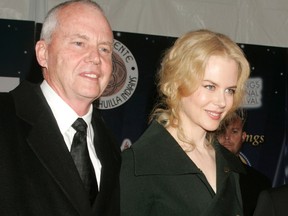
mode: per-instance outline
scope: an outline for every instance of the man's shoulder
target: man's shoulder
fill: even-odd
[[[264,185],[268,188],[269,187],[271,187],[271,181],[266,175],[259,171],[255,168],[246,164],[244,165],[246,169],[247,175],[248,178],[255,181],[255,182],[259,182],[257,183]]]
[[[263,173],[259,171],[255,168],[249,165],[245,164],[244,165],[248,174],[249,175],[258,176],[260,178],[267,178]]]
[[[19,85],[9,93],[12,93],[12,95],[27,95],[32,94],[30,93],[34,91],[40,90],[40,84],[32,83],[28,81],[24,80],[22,81],[21,81]]]
[[[0,105],[1,103],[0,110],[0,115],[2,115],[6,113],[7,112],[11,112],[13,110],[14,104],[13,98],[10,92],[0,92]]]
[[[11,96],[11,93],[7,92],[0,92],[0,97],[1,101],[4,100],[4,101],[9,100],[10,100]]]
[[[287,197],[288,197],[288,184],[280,186],[273,188],[272,188],[269,190],[268,191],[271,195],[272,196]]]

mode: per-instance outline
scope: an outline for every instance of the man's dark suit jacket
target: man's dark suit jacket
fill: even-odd
[[[254,214],[254,216],[287,216],[288,214],[288,185],[284,185],[277,188],[273,188],[268,190],[263,191],[260,195],[258,199],[257,205]]]
[[[240,185],[243,203],[243,208],[244,216],[252,216],[254,212],[256,205],[258,197],[261,191],[271,188],[272,186],[270,179],[251,166],[244,164],[245,170],[246,170],[246,174],[242,173],[240,175]]]
[[[96,109],[93,110],[92,123],[95,133],[95,148],[102,165],[100,190],[92,207],[91,206],[72,158],[63,138],[50,108],[43,95],[39,85],[31,84],[24,82],[11,92],[0,94],[0,215],[7,216],[13,215],[30,216],[90,216],[94,215],[101,216],[115,216],[119,215],[119,180],[120,158],[120,150],[112,139]]]

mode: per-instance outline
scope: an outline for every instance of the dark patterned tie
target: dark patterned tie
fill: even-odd
[[[71,149],[71,154],[76,166],[80,176],[83,182],[84,186],[87,191],[89,195],[90,202],[92,205],[94,201],[98,191],[97,183],[95,174],[93,166],[91,161],[89,155],[87,144],[87,125],[83,119],[79,118],[73,123],[72,127],[76,130],[76,132],[73,139]]]

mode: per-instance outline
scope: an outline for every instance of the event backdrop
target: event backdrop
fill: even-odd
[[[276,187],[288,182],[288,148],[287,133],[288,113],[287,109],[288,99],[288,82],[287,77],[288,49],[284,48],[253,45],[239,44],[245,53],[251,65],[251,76],[247,84],[247,93],[243,107],[247,110],[248,118],[246,123],[248,136],[242,150],[242,155],[246,162],[268,176]],[[107,124],[115,135],[116,140],[122,150],[135,142],[148,126],[148,116],[157,97],[155,75],[159,67],[161,58],[165,50],[172,45],[176,38],[152,35],[118,32],[114,32],[113,76],[104,94],[97,103]],[[41,71],[35,60],[34,45],[39,37],[41,25],[33,22],[0,19],[1,46],[0,55],[1,62],[0,67],[0,91],[9,91],[25,79],[35,83],[42,81]]]

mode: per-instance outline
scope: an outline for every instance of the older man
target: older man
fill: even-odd
[[[44,79],[41,85],[34,85],[30,83],[24,82],[11,92],[0,95],[0,191],[0,215],[48,216],[90,216],[94,215],[103,216],[119,216],[119,184],[118,180],[120,165],[120,149],[116,146],[99,113],[93,105],[93,101],[100,97],[108,84],[112,71],[113,34],[109,24],[99,5],[92,1],[75,1],[71,0],[58,5],[49,12],[43,24],[41,38],[37,43],[35,49],[38,62],[42,68]]]

